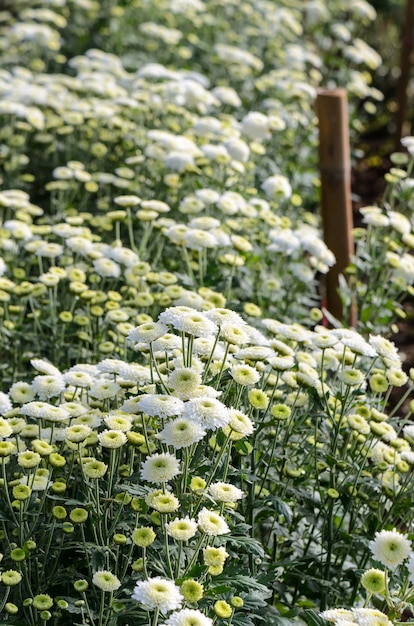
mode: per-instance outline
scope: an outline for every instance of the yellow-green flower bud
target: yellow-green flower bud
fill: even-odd
[[[32,492],[31,488],[28,486],[19,484],[19,485],[14,486],[12,491],[13,495],[13,496],[16,500],[23,501],[29,498]]]
[[[219,601],[216,601],[213,608],[216,615],[221,618],[224,619],[231,617],[233,610],[231,606],[226,601],[222,600],[217,600]]]
[[[49,455],[48,460],[51,466],[56,468],[63,467],[66,463],[66,462],[65,458],[61,455],[55,452],[53,452]]]
[[[70,519],[73,523],[83,523],[87,520],[88,516],[88,511],[82,508],[79,507],[72,510],[69,515]]]
[[[75,591],[80,592],[85,592],[88,588],[89,586],[87,581],[83,579],[78,579],[80,580],[75,581],[74,586]]]
[[[144,562],[143,558],[139,558],[132,563],[132,570],[135,572],[139,572],[143,571],[144,567]]]
[[[121,533],[117,533],[113,535],[113,542],[117,545],[125,545],[127,542],[127,536]]]
[[[24,549],[22,548],[16,548],[11,551],[10,555],[11,559],[15,562],[20,562],[25,560],[26,558],[26,553]]]
[[[18,611],[18,607],[13,603],[9,602],[7,604],[6,602],[5,608],[6,612],[11,615],[15,615]]]
[[[204,590],[202,585],[197,581],[193,579],[187,579],[181,584],[180,590],[186,602],[194,603],[198,602],[203,596]]]
[[[191,480],[190,485],[190,489],[194,491],[200,491],[206,488],[206,482],[203,478],[196,476],[194,476]]]
[[[60,521],[64,520],[67,516],[67,512],[65,508],[63,506],[57,505],[58,506],[54,506],[52,510],[52,514],[55,519]]]
[[[33,606],[37,609],[43,611],[48,609],[52,607],[53,605],[53,599],[47,594],[37,594],[33,599]]]
[[[62,526],[62,530],[67,534],[69,534],[73,532],[74,531],[74,527],[72,523],[68,522],[64,522]]]
[[[376,568],[372,568],[363,573],[361,579],[361,583],[364,588],[370,593],[375,594],[379,594],[384,592],[386,588],[386,572]]]
[[[12,570],[8,570],[1,573],[1,580],[4,585],[9,586],[14,586],[20,583],[22,579],[22,575],[18,571]]]
[[[62,480],[58,480],[54,482],[53,482],[51,486],[51,490],[55,493],[56,493],[60,494],[65,492],[66,488],[66,483]]]
[[[132,533],[132,539],[135,545],[140,547],[145,548],[151,545],[154,541],[156,537],[154,530],[150,527],[141,527],[135,529]]]

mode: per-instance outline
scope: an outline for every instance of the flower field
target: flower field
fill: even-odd
[[[403,300],[414,293],[413,137],[403,138],[404,151],[393,153],[383,201],[360,209],[360,227],[354,229],[355,254],[339,284],[344,319],[336,320],[324,306],[323,278],[336,261],[324,242],[319,209],[318,132],[314,103],[318,87],[345,87],[349,97],[351,144],[384,99],[373,79],[382,59],[363,39],[376,23],[376,10],[366,0],[224,0],[37,0],[5,1],[0,11],[0,622],[17,626],[221,626],[281,625],[390,626],[410,619],[414,584],[412,497],[414,482],[414,372],[408,370],[391,337],[404,313]],[[356,328],[346,326],[353,306],[359,310]]]

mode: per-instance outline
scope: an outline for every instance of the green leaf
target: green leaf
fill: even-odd
[[[322,618],[321,618],[317,612],[311,609],[312,610],[307,610],[305,613],[305,619],[308,626],[327,626],[327,621]]]

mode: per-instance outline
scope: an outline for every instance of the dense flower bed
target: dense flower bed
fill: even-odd
[[[410,399],[414,382],[388,336],[414,283],[412,202],[414,139],[405,138],[406,152],[395,153],[382,206],[362,208],[355,255],[340,286],[345,319],[335,321],[323,307],[323,277],[336,260],[323,241],[318,211],[317,128],[313,104],[319,85],[345,86],[349,94],[352,131],[362,129],[361,108],[371,114],[382,96],[371,84],[370,73],[380,66],[380,56],[363,41],[363,30],[375,20],[375,11],[365,0],[321,2],[138,0],[118,4],[88,0],[20,1],[2,11],[0,26],[0,221],[0,397],[1,521],[0,612],[4,624],[200,626],[335,622],[335,626],[386,624],[381,615],[359,608],[365,588],[385,612],[388,603],[387,574],[373,568],[362,574],[370,555],[387,567],[377,544],[389,531],[402,550],[401,566],[410,553],[408,538],[393,527],[409,526],[414,457]],[[359,313],[357,329],[346,329],[347,312],[357,301]],[[389,619],[398,619],[403,605],[393,601]],[[412,577],[411,556],[403,576]]]

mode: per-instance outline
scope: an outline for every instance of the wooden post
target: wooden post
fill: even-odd
[[[397,89],[397,105],[395,146],[397,150],[401,150],[401,145],[400,141],[404,134],[404,125],[406,120],[408,93],[408,87],[410,78],[411,62],[411,58],[414,46],[414,0],[406,0],[404,14],[403,23],[401,29],[401,50],[400,73]]]
[[[346,321],[352,326],[356,325],[356,310],[354,306],[349,320],[343,320],[342,303],[338,293],[338,278],[349,264],[354,250],[352,230],[353,226],[351,195],[351,173],[347,99],[346,90],[338,88],[333,90],[323,89],[317,93],[316,106],[319,124],[319,152],[321,183],[321,204],[325,244],[332,250],[336,258],[336,263],[326,275],[326,309],[340,321]]]

